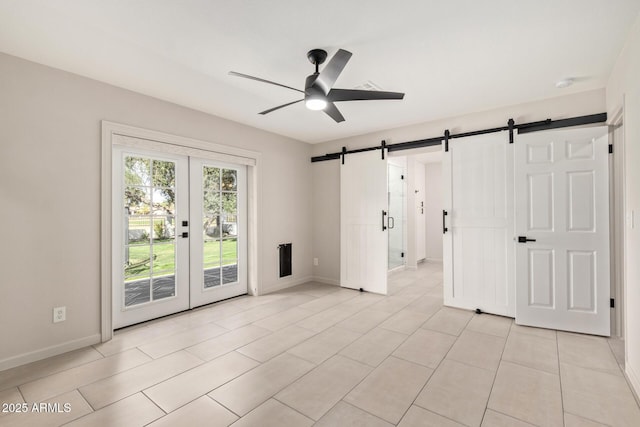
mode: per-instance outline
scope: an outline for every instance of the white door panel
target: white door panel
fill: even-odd
[[[187,238],[181,238],[181,221],[188,219],[188,158],[184,156],[152,152],[114,145],[113,154],[113,193],[112,206],[113,230],[112,239],[114,251],[112,257],[113,299],[113,328],[119,328],[188,309],[189,305],[189,243]]]
[[[513,244],[512,240],[513,226],[513,146],[509,144],[506,132],[449,140],[449,151],[443,154],[443,178],[445,185],[445,209],[447,213],[444,219],[447,231],[444,235],[444,300],[446,305],[469,309],[480,309],[485,312],[513,316],[515,311],[515,296],[513,290]]]
[[[190,308],[196,307],[247,293],[246,244],[246,166],[219,162],[197,158],[190,158],[190,182],[191,186],[190,209],[191,236],[190,243]]]
[[[383,160],[379,149],[360,153],[349,154],[341,166],[341,273],[340,280],[341,286],[354,289],[361,289],[371,292],[383,294],[387,293],[388,244],[387,217],[382,214],[387,211],[387,159]]]
[[[516,322],[519,324],[609,336],[609,222],[608,169],[608,130],[605,126],[533,133],[518,136],[515,145],[516,235],[534,240],[516,244]]]

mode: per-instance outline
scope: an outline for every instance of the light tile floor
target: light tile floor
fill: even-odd
[[[623,343],[618,340],[518,326],[507,318],[442,307],[442,272],[440,264],[425,263],[417,270],[391,274],[388,297],[311,283],[261,297],[245,297],[119,331],[112,341],[6,371],[0,372],[0,402],[7,403],[59,403],[59,413],[0,414],[0,426],[145,426],[374,426],[640,426],[640,411],[621,370]],[[72,410],[64,412],[64,403],[70,404]]]

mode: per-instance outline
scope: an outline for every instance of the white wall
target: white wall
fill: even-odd
[[[607,111],[611,119],[624,105],[625,177],[626,216],[635,215],[635,227],[628,222],[625,227],[626,248],[625,265],[626,290],[625,301],[625,324],[626,372],[637,394],[640,394],[640,309],[640,271],[640,210],[640,153],[640,15],[636,20],[628,38],[626,44],[617,61],[608,83],[606,93]]]
[[[424,261],[426,258],[426,210],[425,212],[426,192],[425,165],[414,160],[414,172],[412,181],[414,184],[414,199],[413,208],[415,213],[416,221],[415,243],[416,247],[416,262]]]
[[[323,245],[313,248],[313,257],[318,258],[318,265],[313,267],[314,280],[338,286],[340,274],[340,161],[327,161],[315,163],[311,165],[313,181],[313,196],[314,200],[313,211],[313,223],[312,230],[313,236],[323,236]],[[323,200],[330,201],[330,203],[322,203]]]
[[[53,352],[95,340],[100,331],[100,212],[101,119],[262,152],[262,168],[261,196],[263,203],[259,254],[261,289],[266,292],[289,284],[310,279],[312,272],[311,220],[312,171],[309,160],[311,153],[310,145],[233,122],[0,53],[0,219],[2,226],[0,253],[0,369],[11,366],[21,355],[36,359],[43,349]],[[277,247],[282,242],[293,242],[293,278],[278,279]],[[67,321],[53,325],[52,320],[54,306],[67,306]],[[328,172],[324,184],[334,184],[334,176]],[[337,230],[339,224],[336,220],[331,226]]]
[[[443,199],[442,188],[443,190],[442,169],[442,162],[425,163],[425,195],[426,247],[426,259],[433,261],[442,261],[443,257],[443,244],[442,221]]]
[[[312,150],[314,157],[340,151],[342,146],[353,149],[379,145],[382,140],[386,140],[388,144],[415,140],[442,135],[445,129],[449,129],[452,134],[506,125],[507,119],[512,118],[518,123],[532,122],[549,118],[558,119],[605,112],[605,90],[596,90],[482,112],[435,121],[422,123],[313,145]],[[339,280],[339,254],[334,254],[339,243],[339,160],[332,160],[312,164],[314,181],[313,212],[322,211],[324,216],[314,216],[313,249],[313,256],[326,257],[320,260],[320,266],[314,268],[314,275],[322,277],[335,283]],[[330,209],[335,209],[338,213],[328,213]]]

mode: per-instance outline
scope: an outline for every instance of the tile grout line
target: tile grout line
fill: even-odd
[[[21,389],[20,390],[20,386],[16,386],[16,388],[21,397],[23,401],[23,402],[28,403]]]
[[[451,419],[446,416],[439,413],[435,412],[416,404],[417,399],[427,386],[432,379],[437,370],[446,359],[451,350],[461,335],[457,335],[454,341],[449,348],[446,353],[442,358],[433,371],[425,383],[416,395],[416,396],[411,403],[400,419],[400,423],[402,421],[411,407],[415,405],[423,409],[436,414],[452,421],[458,423],[458,421]],[[461,334],[467,326],[473,317],[473,314],[467,321],[462,329]],[[423,327],[429,320],[428,318],[419,328],[419,329]],[[442,310],[438,310],[431,318]],[[438,331],[432,331],[435,332],[440,332]],[[445,307],[444,305],[441,307]]]
[[[159,416],[158,419],[163,417],[169,413],[169,412],[166,411],[161,407],[149,396],[145,393],[145,390],[142,390],[140,393],[146,398],[150,401],[151,401],[153,405],[154,405],[162,411],[164,415],[163,414],[160,418]],[[176,410],[178,409],[177,407]]]
[[[263,404],[267,402],[268,400],[272,399],[292,410],[297,413],[312,421],[313,424],[319,422],[315,420],[309,416],[306,415],[293,407],[292,407],[286,403],[278,399],[277,399],[275,395],[264,401]],[[257,408],[254,408],[254,409],[247,414],[247,415],[255,410]],[[258,407],[262,405],[262,404],[258,406]]]
[[[105,358],[103,354],[94,348],[94,344],[89,346],[85,347],[55,356],[48,358],[42,359],[23,365],[8,369],[4,371],[0,371],[2,373],[15,369],[19,368],[23,369],[27,366],[33,363],[38,363],[59,356],[65,355],[72,352],[89,348],[91,348],[99,354],[101,358],[80,363],[80,364],[56,371],[53,371],[45,375],[39,376],[29,380],[29,381],[19,383],[9,387],[5,389],[0,389],[0,391],[4,391],[9,389],[13,387],[18,387],[27,383],[45,378],[49,376],[68,371],[70,370]]]
[[[364,365],[372,370],[365,376],[356,384],[352,387],[328,410],[322,414],[321,418],[332,409],[341,401],[367,378],[374,371],[391,356],[393,352],[405,342],[411,335],[401,334],[406,336],[406,338],[394,348],[392,352],[382,361],[376,366],[372,367],[364,362],[358,361],[352,358],[347,355],[343,355],[339,353],[339,351],[332,356],[325,360],[325,362],[331,358],[336,356],[340,356],[348,359],[355,362]],[[356,342],[367,334],[362,334],[359,338],[342,348],[340,351],[352,344]],[[372,416],[380,418],[364,409],[354,405],[352,405]],[[318,368],[324,361],[305,374],[306,375],[310,372]],[[290,384],[290,385],[297,381],[297,380]],[[304,375],[300,377],[301,379]],[[275,399],[275,394],[273,398]],[[372,330],[376,328],[374,327]],[[314,423],[318,421],[314,421]]]
[[[218,401],[208,394],[215,390],[218,388],[215,389],[197,398],[190,402],[188,403],[190,403],[204,396],[205,396],[221,406],[230,412],[238,417],[238,420],[241,419],[243,416],[235,412],[230,408],[223,404],[222,402]],[[257,406],[261,406],[264,402],[259,405]],[[182,405],[181,408],[185,406],[187,405]],[[244,415],[246,416],[248,413]],[[254,410],[255,408],[251,409]],[[180,408],[176,409],[177,410]]]
[[[485,407],[480,423],[482,424],[486,415],[487,410],[489,409],[488,407],[495,383],[500,366],[503,360],[504,352],[505,351],[509,336],[511,335],[511,332],[514,322],[512,318],[507,336],[505,338],[504,346],[503,346],[499,361],[493,379],[485,405]],[[517,418],[512,416],[512,418],[519,419]]]
[[[564,396],[562,384],[562,376],[560,364],[559,338],[557,333],[557,331],[555,335],[556,337],[556,352],[558,363],[558,375],[560,390],[560,399],[562,414],[562,422],[563,427],[565,426],[565,417],[564,400]]]

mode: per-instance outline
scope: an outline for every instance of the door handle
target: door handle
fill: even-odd
[[[535,239],[530,239],[525,236],[518,236],[518,241],[519,243],[534,242],[537,240]]]
[[[389,216],[388,222],[389,220],[389,224],[388,228],[390,229],[393,229],[395,226],[395,221],[393,217]]]
[[[188,238],[189,236],[188,232],[182,232],[178,237],[184,238]]]
[[[445,234],[448,230],[447,226],[446,228],[445,218],[448,214],[449,213],[445,210],[443,210],[442,216],[442,220],[443,234]]]
[[[385,217],[387,214],[387,212],[383,210],[382,211],[382,231],[385,231],[387,228],[385,224]]]

